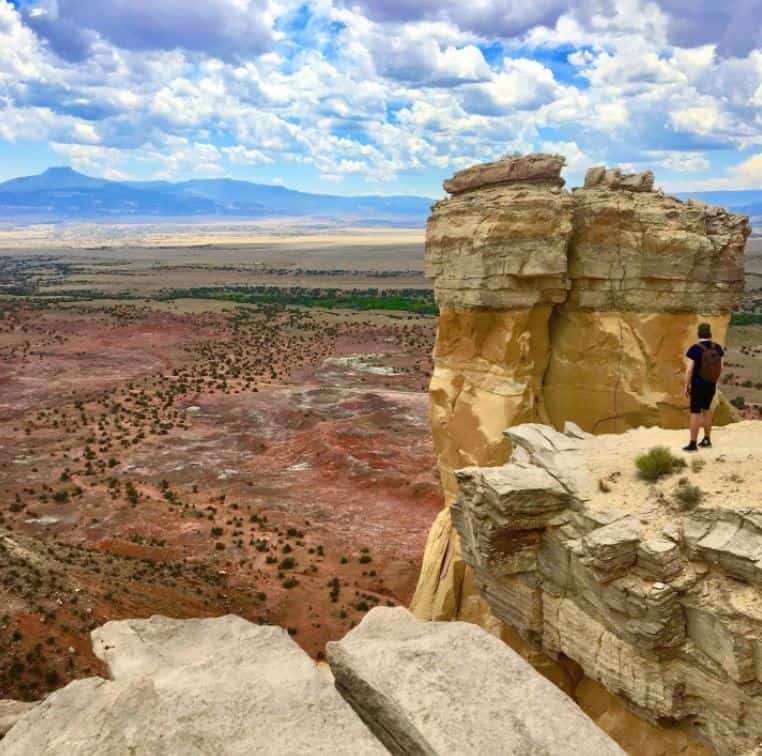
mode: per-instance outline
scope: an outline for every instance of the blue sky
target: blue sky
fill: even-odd
[[[633,170],[652,169],[665,190],[762,188],[762,0],[470,0],[196,0],[0,0],[0,180],[38,172],[51,165],[69,165],[88,174],[118,179],[183,178],[225,176],[331,193],[413,193],[440,196],[442,180],[458,169],[514,152],[557,151],[567,156],[566,177],[571,185],[579,184],[587,166],[606,164]]]

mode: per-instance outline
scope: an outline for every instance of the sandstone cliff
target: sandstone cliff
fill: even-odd
[[[402,608],[376,607],[343,640],[328,645],[330,670],[316,666],[282,628],[255,625],[235,616],[198,620],[173,620],[162,617],[108,623],[92,632],[95,653],[106,663],[111,679],[93,678],[75,681],[32,708],[12,702],[0,702],[0,717],[13,718],[12,726],[0,744],[1,756],[114,756],[286,754],[403,754],[413,756],[482,756],[486,754],[566,756],[570,750],[592,756],[623,756],[622,750],[581,712],[577,706],[508,647],[479,628],[463,623],[423,623]]]
[[[688,460],[688,465],[653,482],[642,479],[635,466],[636,456],[657,445],[679,448],[682,432],[642,428],[617,435],[590,436],[571,424],[564,435],[545,425],[521,424],[505,431],[515,449],[508,464],[495,467],[467,467],[457,472],[458,495],[451,508],[454,524],[462,539],[464,560],[474,569],[477,586],[496,617],[514,627],[528,645],[567,665],[571,659],[586,675],[622,697],[632,709],[651,722],[698,730],[720,754],[754,754],[762,752],[762,481],[758,473],[762,461],[761,424],[749,420],[716,430],[714,448]],[[630,752],[655,753],[636,744]]]
[[[744,246],[750,231],[747,218],[697,203],[685,203],[653,190],[653,174],[622,175],[618,170],[595,168],[588,172],[584,188],[566,191],[560,175],[564,160],[560,156],[533,155],[475,167],[455,175],[444,186],[454,196],[435,204],[426,231],[426,271],[433,280],[440,313],[430,391],[431,423],[447,505],[453,501],[456,490],[454,471],[468,465],[502,465],[512,449],[503,429],[524,422],[542,422],[561,428],[569,419],[588,432],[611,433],[642,425],[681,427],[687,422],[687,404],[682,394],[683,356],[701,320],[713,323],[715,339],[723,341],[730,315],[743,290]],[[499,631],[473,584],[446,506],[431,529],[412,611],[426,619],[468,618]],[[721,398],[716,417],[720,423],[731,420],[732,408]]]

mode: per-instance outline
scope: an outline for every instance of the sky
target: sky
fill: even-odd
[[[762,189],[762,0],[306,0],[0,0],[0,180],[37,173],[52,165],[68,165],[87,174],[115,179],[183,179],[225,176],[331,194],[416,194],[442,196],[441,181],[459,169],[512,154],[539,151],[566,155],[568,185],[580,185],[587,167],[605,164],[633,171],[652,169],[664,190]]]

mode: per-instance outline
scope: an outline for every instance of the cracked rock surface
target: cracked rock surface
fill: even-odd
[[[419,622],[406,609],[378,607],[371,610],[360,624],[340,641],[327,644],[327,656],[339,690],[394,754],[456,754],[463,756],[498,754],[564,756],[577,752],[592,756],[623,756],[624,752],[588,719],[572,701],[503,642],[474,625],[457,622]]]
[[[255,625],[233,615],[212,619],[174,620],[157,616],[150,619],[110,622],[92,632],[94,651],[106,664],[112,679],[92,678],[78,680],[57,691],[24,715],[0,742],[1,756],[125,756],[178,756],[224,754],[382,754],[387,753],[321,671],[281,627]]]
[[[109,622],[91,633],[95,652],[106,663],[111,679],[93,678],[77,680],[35,705],[0,700],[0,727],[10,728],[0,743],[1,756],[124,756],[201,756],[259,754],[290,756],[314,754],[486,755],[490,754],[566,756],[571,748],[592,756],[622,756],[623,751],[568,698],[508,647],[479,627],[462,623],[423,623],[402,608],[375,607],[342,641],[328,645],[330,668],[314,663],[280,627],[255,625],[233,615],[212,619],[173,620],[163,617]]]
[[[690,725],[721,754],[758,753],[762,745],[762,481],[758,473],[762,458],[759,422],[749,421],[714,430],[714,448],[689,458],[684,468],[655,482],[642,481],[637,472],[635,457],[657,445],[679,450],[685,432],[643,428],[616,435],[569,437],[545,425],[523,424],[506,430],[516,450],[508,463],[500,467],[467,467],[456,472],[458,495],[451,507],[452,519],[461,539],[464,560],[474,570],[476,585],[496,617],[515,627],[526,642],[553,658],[568,658],[579,664],[585,675],[615,692],[645,719]],[[695,497],[681,495],[686,486],[695,487]]]

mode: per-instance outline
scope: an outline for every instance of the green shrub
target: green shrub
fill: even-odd
[[[681,482],[674,491],[674,497],[681,509],[686,510],[694,509],[699,503],[703,496],[703,492],[699,487],[686,482]]]
[[[636,458],[636,463],[640,476],[644,479],[650,481],[655,481],[662,477],[669,475],[685,467],[686,465],[685,461],[681,458],[674,456],[668,448],[663,446],[657,446]]]

